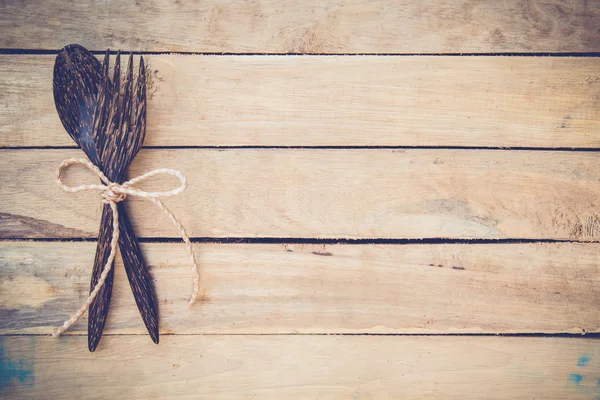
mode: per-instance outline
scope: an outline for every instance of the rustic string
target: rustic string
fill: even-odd
[[[199,290],[199,272],[191,242],[183,226],[172,213],[158,198],[178,195],[187,188],[187,180],[182,173],[173,169],[159,168],[146,173],[121,184],[111,182],[93,163],[85,159],[71,158],[63,161],[57,169],[57,184],[65,191],[71,193],[96,190],[101,192],[102,202],[109,205],[112,211],[113,232],[110,244],[110,253],[98,281],[84,303],[74,315],[54,331],[53,336],[59,336],[73,325],[87,310],[103,286],[112,266],[116,253],[119,237],[119,224],[117,203],[123,201],[128,195],[145,198],[153,202],[168,216],[179,231],[182,238],[185,243],[186,252],[190,263],[193,276],[193,292],[187,306],[191,306],[195,303]],[[104,184],[94,184],[71,187],[62,182],[61,177],[64,171],[73,164],[82,164],[95,173]],[[173,190],[162,192],[147,192],[133,188],[134,185],[146,179],[159,174],[166,174],[176,176],[182,184]]]

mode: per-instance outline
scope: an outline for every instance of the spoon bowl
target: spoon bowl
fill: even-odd
[[[66,131],[85,153],[94,164],[100,167],[100,155],[94,137],[94,116],[98,106],[97,97],[102,80],[102,66],[99,60],[83,47],[76,44],[70,44],[61,49],[55,61],[53,80],[54,101],[60,119]]]

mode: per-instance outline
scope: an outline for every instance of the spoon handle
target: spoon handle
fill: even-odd
[[[114,263],[105,281],[104,285],[100,290],[88,309],[88,347],[90,352],[94,352],[100,341],[108,313],[113,285],[114,273]],[[109,256],[112,231],[112,219],[110,205],[104,205],[101,219],[96,252],[90,284],[90,292],[95,287],[98,281]]]
[[[152,339],[157,344],[159,340],[158,315],[155,294],[152,280],[142,257],[140,247],[126,212],[125,204],[121,202],[117,204],[119,212],[119,226],[120,230],[119,243],[122,258],[137,305],[143,320]],[[114,273],[114,267],[107,278],[104,285],[89,308],[88,331],[88,347],[91,352],[95,350],[100,341],[107,317],[111,296]],[[90,291],[94,287],[100,276],[110,252],[110,243],[112,235],[112,218],[110,206],[105,204],[103,210],[92,277]]]

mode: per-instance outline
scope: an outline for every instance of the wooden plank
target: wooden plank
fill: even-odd
[[[151,266],[159,301],[162,333],[191,334],[272,333],[515,333],[600,332],[600,244],[555,243],[551,244],[439,245],[250,245],[199,244],[195,246],[201,271],[201,297],[198,305],[187,308],[187,297],[191,291],[191,274],[182,244],[152,244],[143,245],[144,255]],[[95,243],[50,243],[0,242],[0,334],[49,334],[75,311],[87,296]],[[117,265],[114,293],[106,333],[129,334],[146,334],[120,261]],[[86,334],[87,322],[83,317],[70,332]]]
[[[163,336],[158,347],[144,336],[105,337],[96,353],[87,353],[86,337],[56,338],[48,337],[1,337],[3,365],[11,365],[0,397],[4,399],[74,398],[83,399],[125,398],[130,399],[171,398],[242,399],[348,399],[423,398],[463,399],[468,398],[503,399],[593,399],[600,395],[597,379],[600,374],[600,341],[591,339],[502,337],[384,337],[338,336]]]
[[[419,146],[552,147],[600,147],[600,87],[598,58],[482,57],[300,57],[170,56],[147,56],[153,79],[150,89],[147,146]],[[74,146],[58,119],[52,96],[52,73],[54,56],[24,56],[0,55],[0,146]]]
[[[593,152],[452,150],[334,150],[250,149],[239,150],[186,149],[182,150],[142,150],[132,166],[131,177],[159,167],[177,168],[188,177],[189,187],[184,194],[164,200],[184,225],[191,236],[200,237],[409,238],[531,238],[585,240],[599,240],[600,233],[597,203],[600,196],[600,172],[597,167],[598,156]],[[98,228],[101,206],[98,192],[67,194],[55,184],[55,169],[63,159],[82,155],[81,150],[4,150],[0,158],[0,202],[3,206],[0,224],[0,237],[17,238],[47,237],[56,238],[95,237]],[[139,237],[177,237],[177,232],[166,217],[147,200],[130,198],[131,215]],[[82,168],[74,168],[67,173],[67,183],[74,185],[95,181],[95,176]],[[155,178],[141,186],[149,190],[166,190],[177,185],[175,178]]]
[[[533,2],[514,0],[500,2],[454,1],[448,0],[431,3],[414,0],[402,2],[348,0],[343,2],[310,0],[300,3],[292,0],[235,2],[212,0],[197,2],[189,0],[159,0],[151,3],[128,1],[100,3],[89,0],[69,4],[56,0],[50,0],[42,8],[36,2],[2,2],[0,48],[57,49],[77,38],[87,47],[102,51],[105,47],[150,51],[235,52],[248,53],[441,53],[490,52],[578,52],[600,51],[600,2],[574,0]]]

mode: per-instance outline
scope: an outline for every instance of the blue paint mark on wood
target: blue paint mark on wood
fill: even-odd
[[[592,357],[592,355],[588,353],[587,354],[583,354],[579,359],[577,363],[577,366],[584,367],[588,365]]]
[[[583,378],[582,375],[578,374],[571,374],[569,377],[568,381],[577,384],[575,385],[580,385],[581,382]]]
[[[4,345],[4,338],[0,338],[0,390],[2,390],[11,384],[15,381],[25,386],[30,387],[34,385],[35,378],[33,361],[22,359],[10,359],[9,355],[6,353]]]
[[[600,387],[600,377],[597,381],[597,386]]]

